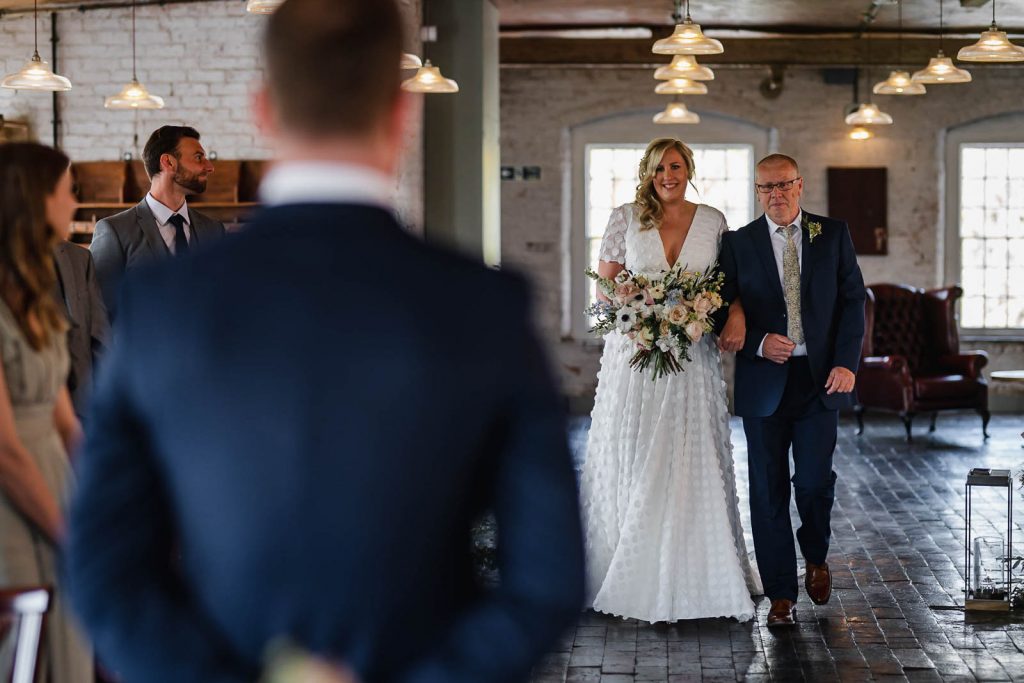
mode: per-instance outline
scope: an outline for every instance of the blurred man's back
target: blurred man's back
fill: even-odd
[[[288,0],[270,21],[267,38],[268,84],[258,101],[257,117],[279,145],[280,161],[264,182],[265,209],[244,234],[202,254],[140,273],[121,303],[113,355],[100,383],[71,520],[68,564],[74,600],[106,661],[128,681],[253,681],[268,645],[281,638],[348,666],[366,681],[518,681],[575,615],[582,601],[581,544],[574,482],[557,397],[529,323],[526,288],[520,280],[424,245],[401,230],[388,207],[390,177],[398,162],[404,101],[397,91],[401,25],[392,1]],[[498,515],[501,587],[483,592],[473,581],[469,555],[471,522],[486,508]],[[342,92],[322,92],[312,82],[335,82]]]

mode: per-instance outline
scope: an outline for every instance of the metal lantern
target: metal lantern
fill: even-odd
[[[965,610],[1009,611],[1011,604],[1012,578],[1011,564],[1012,552],[1012,504],[1013,494],[1010,470],[992,470],[985,468],[974,468],[968,474],[966,488]],[[1002,535],[991,519],[1005,505],[1006,535]],[[984,526],[984,534],[975,533],[974,524],[980,515]],[[999,489],[1005,489],[1006,497],[1005,504],[1001,499],[1002,493]],[[973,492],[975,487],[984,487],[981,491]]]

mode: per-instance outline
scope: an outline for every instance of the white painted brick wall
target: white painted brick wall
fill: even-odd
[[[787,70],[783,98],[768,101],[758,93],[758,84],[768,75],[766,68],[718,69],[707,96],[685,98],[692,109],[743,118],[776,131],[779,151],[797,157],[805,180],[804,204],[811,211],[827,212],[827,166],[887,166],[889,181],[889,255],[860,257],[866,282],[901,282],[922,287],[934,287],[940,276],[937,260],[942,179],[941,138],[943,130],[970,120],[1022,109],[1021,89],[1024,84],[1022,69],[973,68],[975,82],[966,86],[933,86],[924,97],[875,97],[894,118],[897,124],[880,129],[876,138],[863,144],[847,140],[842,113],[853,97],[850,86],[826,86],[818,69]],[[501,72],[502,165],[540,165],[543,178],[532,182],[502,183],[502,251],[504,264],[527,272],[537,291],[537,321],[553,354],[568,395],[586,396],[595,388],[600,349],[583,345],[579,340],[561,340],[562,256],[559,250],[529,252],[527,242],[561,244],[563,206],[567,201],[563,170],[569,157],[569,128],[592,119],[650,107],[652,112],[663,108],[668,98],[654,94],[650,71],[635,69],[505,69]],[[992,368],[1024,368],[1024,344],[964,344],[992,352]],[[665,126],[665,132],[686,138],[688,126]]]
[[[208,151],[215,151],[221,159],[268,158],[272,152],[255,127],[250,114],[251,95],[263,74],[259,44],[266,17],[246,13],[240,0],[226,0],[209,3],[143,6],[137,9],[137,70],[139,79],[154,94],[163,97],[168,105],[162,110],[147,112],[108,111],[103,108],[104,98],[117,93],[131,78],[130,8],[63,12],[58,14],[58,73],[71,79],[74,89],[59,96],[62,126],[59,144],[75,161],[116,160],[129,150],[138,156],[151,131],[163,124],[193,125],[199,130]],[[415,227],[422,223],[422,148],[421,117],[416,117],[407,136],[407,155],[397,184],[401,214]],[[46,144],[53,144],[51,94],[0,90],[0,114],[12,119],[29,118],[35,137]],[[32,15],[0,18],[0,65],[7,74],[19,68],[32,54]],[[400,0],[410,36],[409,49],[419,52],[420,0]],[[40,55],[50,62],[50,15],[41,11],[39,25]]]

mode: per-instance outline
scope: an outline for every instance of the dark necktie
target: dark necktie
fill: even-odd
[[[175,256],[183,256],[188,252],[189,246],[184,229],[185,221],[184,217],[178,214],[173,214],[167,221],[175,227],[174,246],[175,244]]]

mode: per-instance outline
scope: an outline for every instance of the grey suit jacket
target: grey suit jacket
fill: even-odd
[[[116,315],[118,288],[125,273],[153,260],[170,257],[171,253],[163,240],[147,202],[144,198],[137,206],[97,222],[90,247],[96,266],[104,301],[111,319]],[[224,235],[225,231],[224,225],[190,208],[188,213],[191,222],[192,234],[190,245],[193,249],[208,245]]]
[[[71,365],[67,383],[76,413],[81,419],[85,414],[89,397],[94,367],[108,346],[110,333],[108,318],[101,294],[92,257],[87,249],[71,243],[61,242],[54,248],[54,257],[58,279],[58,295],[65,308],[69,322],[68,347]]]

